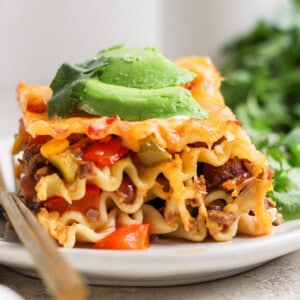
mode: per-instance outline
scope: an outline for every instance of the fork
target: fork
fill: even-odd
[[[59,252],[55,243],[38,222],[36,218],[24,203],[22,199],[12,192],[7,192],[4,182],[1,167],[0,170],[0,202],[7,216],[15,230],[19,238],[32,257],[35,264],[36,269],[40,275],[46,287],[54,298],[60,300],[82,300],[87,299],[88,289],[79,273],[72,268]]]

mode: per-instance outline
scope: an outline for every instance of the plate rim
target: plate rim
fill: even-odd
[[[293,220],[280,225],[285,227],[271,235],[261,237],[247,238],[239,237],[232,241],[223,243],[211,243],[207,242],[193,243],[183,241],[179,243],[173,240],[162,239],[163,243],[154,243],[148,250],[142,251],[77,249],[68,249],[60,248],[59,250],[72,265],[86,276],[101,281],[123,280],[128,283],[144,283],[149,280],[157,281],[164,277],[164,284],[169,284],[175,280],[183,280],[195,281],[197,276],[211,276],[215,277],[226,272],[232,274],[244,269],[248,269],[267,262],[273,259],[300,249],[300,220]],[[0,263],[7,266],[30,270],[34,269],[33,261],[22,245],[10,242],[0,241]],[[96,262],[100,262],[101,268]],[[11,255],[7,256],[8,250]]]

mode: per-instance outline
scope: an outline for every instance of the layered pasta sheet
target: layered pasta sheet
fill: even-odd
[[[38,220],[60,245],[71,248],[80,242],[95,243],[125,224],[150,224],[151,235],[173,236],[193,241],[202,241],[208,236],[217,241],[229,241],[239,233],[254,236],[269,234],[272,230],[273,225],[279,222],[280,218],[274,203],[265,196],[271,188],[273,173],[265,156],[256,149],[230,109],[225,104],[220,92],[221,76],[208,58],[190,57],[176,61],[179,65],[197,74],[196,80],[185,87],[191,90],[193,96],[209,113],[210,117],[206,120],[181,117],[166,119],[153,119],[137,122],[121,120],[118,116],[107,118],[79,114],[66,118],[47,118],[47,103],[52,94],[51,88],[21,83],[18,87],[18,99],[22,113],[19,133],[15,141],[14,150],[19,162],[15,172],[20,181],[20,191],[36,211]],[[123,153],[109,166],[98,165],[84,152],[98,143],[120,145]],[[54,160],[53,155],[64,155],[65,159],[71,161],[72,170],[65,170]],[[65,205],[57,204],[62,198]]]

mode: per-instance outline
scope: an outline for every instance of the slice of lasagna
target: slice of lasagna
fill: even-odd
[[[177,237],[193,241],[202,241],[208,236],[217,241],[229,241],[238,234],[257,236],[269,234],[273,226],[281,221],[275,205],[266,195],[272,187],[273,173],[268,164],[267,157],[256,149],[230,109],[225,105],[220,91],[221,77],[208,57],[186,57],[165,68],[175,78],[172,82],[161,78],[169,78],[159,62],[155,64],[147,55],[132,53],[127,48],[122,47],[107,52],[103,51],[94,59],[63,72],[62,67],[50,87],[20,83],[17,90],[22,117],[12,152],[17,159],[16,176],[19,181],[20,193],[35,212],[40,223],[61,246],[72,248],[78,243],[98,244],[119,229],[131,225],[149,224],[150,235]],[[178,90],[178,98],[189,96],[198,108],[190,111],[177,101],[168,108],[168,101],[174,96],[171,87]],[[151,67],[137,67],[137,71],[131,71],[135,66],[132,61],[140,62],[151,60]],[[79,76],[65,85],[58,85],[57,80],[67,76],[74,78],[74,72]],[[107,102],[107,85],[114,90],[113,99]],[[131,72],[145,72],[128,83]],[[127,51],[122,57],[124,65],[119,66],[120,55],[115,51]],[[122,100],[127,97],[133,99],[134,105]],[[169,67],[176,68],[176,77]],[[122,96],[122,89],[126,89],[126,96]],[[103,99],[97,98],[103,92]],[[124,67],[128,69],[124,77]],[[90,92],[91,86],[97,86]],[[149,89],[152,96],[148,96]],[[158,99],[158,103],[151,105]]]

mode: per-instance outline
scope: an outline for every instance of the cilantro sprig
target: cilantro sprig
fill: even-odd
[[[72,93],[75,87],[83,81],[88,78],[93,77],[96,73],[101,71],[102,67],[106,65],[109,59],[102,56],[93,58],[83,63],[73,65],[64,63],[59,68],[55,77],[50,85],[50,86],[53,91],[53,95],[51,99],[48,104],[49,107],[48,110],[49,117],[53,117],[56,113],[60,117],[64,117],[69,114],[71,114],[78,103],[79,99],[72,97]]]
[[[275,172],[274,188],[270,195],[277,203],[279,209],[286,220],[300,218],[300,84],[300,0],[291,0],[274,22],[259,21],[254,28],[243,36],[229,43],[224,50],[227,60],[222,68],[222,72],[226,80],[221,87],[227,104],[232,108],[258,148],[267,154],[271,165]]]

